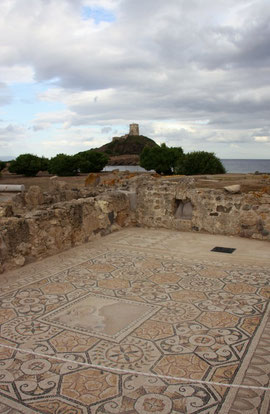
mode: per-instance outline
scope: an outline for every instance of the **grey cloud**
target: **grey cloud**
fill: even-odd
[[[24,131],[24,128],[17,125],[10,124],[5,127],[0,128],[0,140],[1,138],[4,139],[15,138],[19,135],[23,135]]]
[[[108,133],[112,131],[112,128],[110,127],[104,127],[101,129],[101,133]]]
[[[34,126],[29,129],[31,129],[36,132],[46,129],[47,128],[43,126],[39,124],[40,125],[34,125]]]
[[[6,154],[6,149],[7,151],[8,158],[10,158],[9,154],[14,152],[18,150],[18,142],[22,140],[24,137],[26,132],[25,128],[19,125],[8,124],[7,126],[0,128],[0,153],[2,157]]]
[[[270,108],[269,72],[270,54],[269,44],[270,32],[269,16],[270,6],[267,0],[248,1],[244,0],[203,0],[171,0],[167,3],[162,0],[125,0],[107,3],[113,6],[117,21],[100,28],[91,27],[91,22],[80,21],[80,11],[85,0],[31,0],[22,6],[22,2],[14,0],[14,8],[1,20],[5,37],[5,50],[0,57],[4,63],[27,64],[34,68],[36,81],[47,81],[54,78],[54,83],[70,94],[76,91],[95,91],[90,102],[69,102],[67,111],[59,118],[70,126],[100,124],[102,133],[111,132],[105,129],[118,122],[127,124],[134,119],[147,124],[148,120],[174,120],[193,123],[199,121],[205,122],[195,134],[180,128],[165,137],[168,141],[177,139],[177,134],[188,143],[197,140],[216,142],[234,142],[243,143],[245,139],[249,141],[259,128],[270,128],[269,112]],[[113,90],[111,97],[105,98],[98,92],[109,88]],[[35,123],[34,130],[38,131],[43,125]],[[17,27],[16,32],[12,31],[11,26]]]

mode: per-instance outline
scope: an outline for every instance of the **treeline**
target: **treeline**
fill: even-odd
[[[1,161],[0,162],[0,172],[5,168],[7,164],[5,163],[7,162]]]
[[[214,153],[202,151],[196,151],[185,154],[181,147],[167,147],[165,143],[158,146],[145,146],[140,155],[140,166],[148,170],[155,170],[157,173],[167,175],[178,174],[185,175],[208,174],[224,174],[226,171],[220,159],[216,157]],[[11,173],[22,174],[28,176],[34,176],[40,171],[47,171],[52,174],[60,176],[70,176],[80,173],[100,172],[107,164],[110,157],[106,154],[92,150],[88,150],[72,155],[68,155],[61,153],[50,159],[30,154],[23,154],[19,156],[14,160],[10,162],[8,168]],[[7,164],[0,161],[0,172]]]
[[[145,147],[140,156],[140,166],[148,170],[154,170],[160,174],[170,175],[174,174],[187,175],[210,174],[224,174],[226,171],[220,159],[216,157],[214,153],[202,151],[196,151],[185,154],[184,153],[181,147],[167,147],[165,143],[160,146],[154,147]]]
[[[98,172],[102,170],[108,162],[109,157],[105,154],[91,150],[80,152],[74,155],[68,155],[61,153],[50,159],[43,157],[39,157],[32,154],[23,154],[19,156],[14,160],[9,163],[9,172],[18,174],[22,174],[26,176],[35,176],[40,171],[47,171],[52,174],[60,176],[70,176],[77,175],[80,171],[81,173]]]

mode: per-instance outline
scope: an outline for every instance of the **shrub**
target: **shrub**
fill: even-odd
[[[6,162],[2,161],[0,161],[0,171],[2,171],[6,166]]]
[[[108,162],[108,157],[106,154],[91,150],[87,150],[89,151],[79,152],[79,153],[75,155],[76,164],[78,169],[83,173],[98,172],[102,170],[106,165]]]
[[[203,151],[195,151],[186,154],[176,168],[176,173],[179,174],[191,175],[206,174],[222,174],[227,173],[220,159],[216,157],[214,153],[207,152]]]
[[[165,145],[167,144],[161,144],[161,146],[147,147],[144,148],[140,156],[140,166],[148,170],[155,170],[158,174],[164,173],[162,174],[170,175],[174,172],[176,165],[180,163],[183,156],[183,151],[181,147],[172,147],[170,148]]]
[[[55,174],[59,176],[70,176],[77,175],[78,169],[76,162],[75,156],[66,155],[66,154],[61,153],[50,159],[48,169],[50,173]]]
[[[19,156],[14,160],[11,161],[9,166],[9,170],[11,173],[22,174],[26,176],[34,176],[42,169],[42,165],[41,158],[35,155],[26,153],[28,154],[23,154]]]

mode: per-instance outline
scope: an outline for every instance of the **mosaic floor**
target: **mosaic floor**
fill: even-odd
[[[185,257],[176,249],[181,233],[162,230],[127,229],[99,240],[0,276],[1,305],[0,312],[0,414],[22,413],[65,414],[174,414],[183,413],[226,414],[255,413],[266,414],[270,412],[269,398],[270,346],[270,322],[267,308],[270,295],[270,267],[231,262],[226,258],[223,262],[220,254],[211,259]],[[246,388],[227,387],[226,384],[244,384]]]

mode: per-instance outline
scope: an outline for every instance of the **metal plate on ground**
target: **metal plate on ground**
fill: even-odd
[[[215,246],[217,247],[215,247],[210,251],[225,253],[231,254],[236,250],[235,248],[221,247]]]

